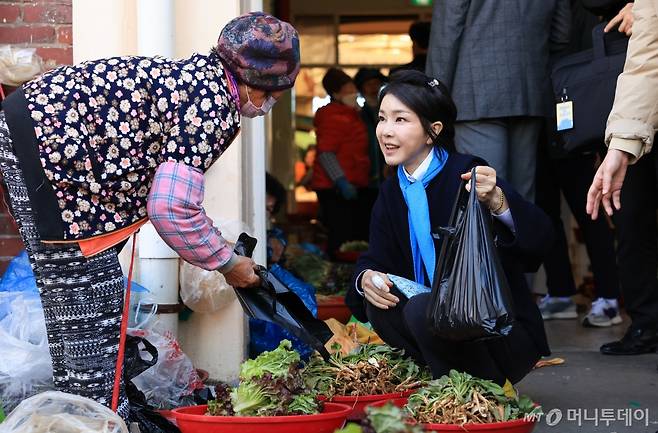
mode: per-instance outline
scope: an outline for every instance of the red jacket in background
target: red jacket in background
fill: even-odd
[[[357,110],[349,106],[336,102],[332,102],[317,111],[314,119],[317,141],[317,148],[318,156],[324,152],[332,152],[336,154],[337,159],[349,182],[356,187],[366,187],[369,183],[369,175],[370,163],[368,153],[368,136],[367,129]],[[314,171],[311,186],[313,190],[333,188],[333,183],[316,157],[314,165]]]

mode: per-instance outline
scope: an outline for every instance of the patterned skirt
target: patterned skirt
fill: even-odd
[[[8,199],[8,207],[17,224],[33,269],[44,312],[49,346],[52,359],[54,384],[57,390],[90,398],[106,406],[111,407],[123,306],[124,288],[123,274],[118,261],[118,250],[112,248],[89,258],[84,257],[76,243],[54,244],[41,242],[37,229],[23,174],[14,153],[4,114],[0,112],[0,177]],[[118,412],[122,418],[127,419],[129,408],[122,383]]]

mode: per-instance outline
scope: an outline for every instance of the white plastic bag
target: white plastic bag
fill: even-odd
[[[223,275],[216,271],[208,271],[183,261],[181,261],[180,272],[180,295],[184,304],[194,311],[200,313],[213,313],[232,303],[236,298],[233,288],[227,283]]]
[[[122,419],[108,408],[90,399],[57,391],[48,391],[24,400],[7,418],[0,426],[0,433],[128,433],[128,429]]]
[[[45,70],[42,60],[36,53],[36,48],[15,47],[8,45],[2,45],[0,48],[0,83],[12,86],[18,86],[30,80],[41,73]]]
[[[233,288],[226,281],[223,275],[216,271],[208,271],[181,260],[180,271],[180,295],[184,304],[194,311],[200,313],[214,313],[232,303],[236,298]],[[217,225],[225,239],[231,243],[235,243],[242,232],[250,232],[246,224],[236,220],[219,221]]]
[[[0,292],[0,304],[6,312],[5,316],[0,316],[0,401],[6,411],[10,411],[22,400],[37,393],[53,388],[52,375],[53,373],[42,306],[38,294],[30,293]]]
[[[133,384],[145,395],[147,402],[158,409],[170,409],[180,406],[182,398],[191,394],[194,390],[203,386],[190,358],[182,351],[178,342],[169,332],[159,333],[153,330],[129,329],[127,334],[144,338],[158,349],[158,358],[156,364],[131,380]]]

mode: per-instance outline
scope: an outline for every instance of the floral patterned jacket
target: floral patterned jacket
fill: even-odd
[[[205,171],[226,149],[237,134],[240,122],[239,107],[229,88],[229,77],[218,57],[213,54],[207,55],[194,54],[189,58],[181,60],[139,57],[117,57],[62,67],[47,73],[24,85],[23,90],[38,147],[38,154],[43,174],[52,187],[62,223],[62,240],[85,239],[128,227],[147,217],[146,201],[156,169],[164,162],[173,161]]]

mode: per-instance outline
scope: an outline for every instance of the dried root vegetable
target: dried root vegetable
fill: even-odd
[[[510,397],[506,396],[503,388],[491,381],[476,378],[470,375],[451,370],[449,374],[429,383],[416,393],[410,396],[406,409],[414,420],[420,423],[457,424],[476,423],[489,423],[507,421],[522,418],[527,415],[536,415],[541,413],[541,408],[537,406],[526,396],[519,396]]]
[[[308,387],[328,397],[336,395],[353,395],[351,396],[401,392],[411,389],[418,388],[431,378],[426,370],[422,369],[409,358],[405,357],[403,351],[394,349],[386,345],[377,345],[367,344],[358,347],[354,352],[344,355],[337,349],[327,363],[319,357],[313,357],[305,371],[305,380]]]

